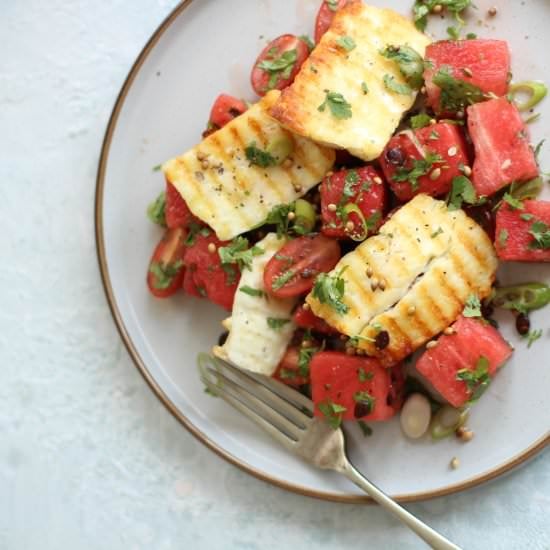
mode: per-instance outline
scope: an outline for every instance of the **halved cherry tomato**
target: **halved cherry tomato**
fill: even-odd
[[[293,316],[293,320],[296,325],[301,328],[308,329],[325,334],[338,334],[338,331],[332,327],[323,319],[315,315],[309,308],[306,310],[302,304],[295,312]]]
[[[277,38],[267,45],[262,51],[255,62],[251,74],[251,83],[254,90],[258,95],[262,96],[270,90],[275,89],[281,90],[288,86],[292,83],[302,64],[307,58],[309,54],[309,49],[306,42],[292,34],[286,34]]]
[[[348,0],[323,0],[315,21],[315,30],[314,39],[317,44],[330,26],[334,17],[336,12],[347,4]]]
[[[222,265],[218,252],[219,246],[225,246],[230,243],[220,241],[211,230],[209,234],[205,235],[200,232],[194,236],[194,242],[188,246],[184,259],[188,274],[185,276],[184,289],[190,294],[205,297],[214,303],[230,311],[240,277],[240,271],[236,264]],[[210,243],[215,246],[209,248]]]
[[[188,207],[185,201],[175,187],[167,179],[166,184],[166,197],[165,214],[166,224],[168,228],[186,227],[195,219]]]
[[[301,375],[299,371],[299,348],[292,346],[287,349],[274,374],[273,375],[274,378],[284,383],[293,387],[298,387],[309,383],[309,376],[306,377]]]
[[[266,291],[276,297],[283,298],[297,296],[309,291],[313,287],[315,278],[320,272],[329,272],[336,264],[341,256],[339,244],[334,240],[321,235],[305,236],[290,241],[275,254],[267,264],[264,271],[264,284]]]
[[[165,298],[175,294],[182,284],[185,271],[183,259],[185,251],[185,241],[187,234],[186,228],[178,227],[179,228],[168,229],[155,249],[150,262],[147,275],[147,282],[149,289],[154,296],[161,298]]]

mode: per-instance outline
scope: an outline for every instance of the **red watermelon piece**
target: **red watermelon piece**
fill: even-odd
[[[302,306],[298,307],[293,316],[293,320],[296,325],[297,326],[304,329],[308,329],[325,334],[334,334],[339,332],[331,326],[323,319],[315,315],[310,308],[306,309]]]
[[[415,194],[426,193],[434,197],[448,193],[451,188],[453,178],[462,174],[461,167],[468,164],[467,150],[463,133],[459,127],[447,122],[442,122],[415,130],[407,130],[396,135],[389,142],[380,158],[380,165],[391,188],[400,201],[410,200]],[[415,160],[424,159],[428,154],[435,154],[440,156],[442,161],[434,162],[431,169],[426,174],[418,178],[417,185],[413,186],[410,181],[395,181],[395,177],[403,168],[409,170],[413,168]],[[439,176],[434,178],[434,170],[438,170]]]
[[[300,353],[300,349],[295,346],[288,347],[273,376],[276,379],[286,384],[296,388],[309,383],[309,376],[303,376],[300,372],[299,365]]]
[[[426,90],[428,95],[427,104],[436,112],[440,112],[440,88],[431,81],[433,77],[441,67],[448,67],[450,74],[456,79],[464,81],[479,87],[483,92],[504,96],[507,92],[510,72],[510,53],[507,42],[500,40],[475,39],[458,41],[450,40],[436,42],[428,46],[426,50],[426,68],[424,74]]]
[[[466,382],[457,378],[457,374],[460,370],[467,369],[474,372],[481,357],[488,361],[488,372],[491,379],[511,355],[513,350],[494,327],[482,321],[462,316],[453,324],[454,334],[440,336],[435,347],[425,351],[416,364],[416,368],[453,407],[462,407],[472,396],[472,390],[468,388]]]
[[[550,229],[550,201],[528,200],[523,202],[523,209],[515,209],[505,203],[499,208],[496,217],[495,247],[499,258],[506,261],[541,262],[550,262],[550,232],[547,236],[549,248],[544,248],[544,241],[538,242],[533,233],[538,235]]]
[[[489,196],[515,181],[519,182],[529,180],[538,176],[538,167],[534,153],[529,143],[529,133],[516,106],[505,98],[499,98],[470,106],[467,110],[468,118],[468,127],[475,149],[475,158],[472,177],[474,186],[480,196]]]
[[[381,224],[383,216],[387,203],[387,191],[381,175],[372,165],[354,169],[342,170],[324,178],[320,186],[321,201],[322,229],[323,234],[334,238],[364,237],[363,223],[359,214],[352,211],[344,215],[342,210],[348,205],[356,205],[361,212],[368,227],[368,235],[373,234]],[[354,228],[350,233],[345,226],[348,221],[353,222]]]
[[[181,196],[175,186],[168,181],[166,181],[166,201],[165,214],[167,227],[172,228],[183,227],[187,226],[195,219],[188,207],[185,201]]]
[[[312,396],[315,406],[315,415],[321,417],[334,416],[346,420],[365,420],[374,421],[385,420],[393,416],[396,410],[393,405],[391,369],[385,369],[376,358],[352,356],[339,352],[327,351],[315,354],[310,363],[310,371]],[[365,392],[373,399],[371,408],[361,403],[361,397],[365,397]],[[337,408],[334,415],[326,415],[327,405],[330,409],[334,404]],[[345,412],[338,408],[343,407]]]

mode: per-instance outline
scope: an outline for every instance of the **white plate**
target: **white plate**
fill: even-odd
[[[135,362],[160,398],[185,426],[217,452],[257,476],[296,491],[324,498],[358,500],[360,492],[338,475],[314,470],[276,445],[247,420],[233,411],[223,401],[206,396],[196,374],[195,357],[199,351],[208,350],[218,337],[224,312],[208,303],[181,295],[171,300],[155,300],[148,294],[144,280],[149,256],[161,234],[145,217],[146,206],[164,185],[161,176],[152,172],[153,166],[190,148],[198,141],[214,98],[222,91],[253,100],[248,71],[266,40],[287,32],[312,34],[313,22],[320,0],[189,0],[181,3],[152,37],[132,69],[118,99],[106,135],[98,176],[96,221],[99,257],[107,294],[120,332]],[[509,317],[504,316],[503,332],[517,347],[516,353],[472,412],[470,424],[477,437],[466,446],[452,439],[437,443],[427,440],[412,442],[402,437],[397,421],[374,426],[374,436],[365,440],[356,429],[350,432],[351,458],[360,469],[389,493],[408,499],[426,498],[466,488],[505,472],[542,449],[549,441],[550,340],[548,311],[532,315],[533,325],[544,329],[544,337],[529,349],[516,337]],[[493,1],[476,0],[477,7],[467,28],[483,37],[501,37],[511,42],[515,80],[541,78],[550,75],[548,25],[550,5],[542,0],[498,0],[498,16],[490,20],[485,14]],[[550,283],[550,266],[507,265],[501,274],[501,281],[542,280]],[[541,106],[542,120],[532,125],[533,142],[539,141],[550,118],[550,99]],[[412,4],[410,0],[372,1],[406,13]],[[542,166],[550,167],[550,144],[542,153]],[[458,455],[462,466],[454,472],[448,467],[451,458]]]

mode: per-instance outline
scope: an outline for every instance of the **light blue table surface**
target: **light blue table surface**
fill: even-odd
[[[275,549],[287,548],[400,549],[423,548],[416,538],[377,507],[334,504],[290,494],[248,476],[211,453],[183,429],[155,398],[132,364],[115,330],[100,282],[94,246],[93,209],[96,170],[101,141],[113,102],[132,61],[148,37],[176,2],[172,0],[3,0],[0,4],[0,456],[0,550]],[[550,549],[550,454],[546,452],[522,469],[494,483],[457,495],[412,505],[410,509],[467,549]]]

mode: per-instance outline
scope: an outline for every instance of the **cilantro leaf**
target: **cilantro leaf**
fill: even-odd
[[[327,106],[334,117],[340,120],[352,118],[352,107],[350,103],[349,104],[341,93],[325,90],[325,101],[318,107],[318,111],[324,112]]]
[[[505,248],[509,235],[507,230],[505,229],[501,229],[499,233],[498,239],[499,247],[501,248]]]
[[[521,201],[531,199],[536,199],[539,195],[541,191],[543,186],[543,182],[541,176],[533,179],[526,182],[513,182],[510,186],[509,193],[512,197]]]
[[[423,83],[424,62],[422,56],[415,50],[409,46],[405,45],[388,45],[385,49],[380,51],[381,55],[396,63],[400,72],[411,87],[415,89],[419,89]],[[388,84],[384,79],[385,86],[394,91],[398,91],[392,88],[392,84]],[[399,93],[407,93],[405,92],[396,92]]]
[[[356,44],[353,38],[349,36],[340,36],[336,41],[337,45],[338,45],[348,52],[351,51],[356,48]]]
[[[289,78],[294,68],[297,58],[297,50],[296,48],[283,52],[280,56],[276,57],[271,56],[258,63],[257,67],[270,75],[266,91],[275,88],[280,80],[284,80]],[[276,54],[277,50],[273,53]]]
[[[271,286],[273,290],[279,290],[284,286],[292,279],[293,279],[296,274],[294,270],[289,269],[280,275],[273,279]]]
[[[396,81],[394,75],[385,74],[383,78],[384,85],[388,90],[401,95],[411,95],[413,89],[407,84],[400,83]]]
[[[529,247],[531,249],[550,249],[550,227],[542,221],[535,221],[531,226],[529,233],[533,236],[533,240],[530,242]]]
[[[150,203],[147,209],[147,215],[150,220],[154,223],[162,227],[166,227],[166,223],[165,212],[166,202],[165,193],[163,190],[159,195],[152,203]]]
[[[342,414],[347,411],[346,407],[333,402],[329,399],[319,403],[318,406],[319,411],[322,413],[330,427],[336,430],[340,427],[342,420]]]
[[[257,147],[255,142],[251,142],[245,149],[245,154],[250,163],[264,168],[278,164],[277,163],[277,159],[267,151],[261,149]]]
[[[474,318],[478,317],[482,317],[481,307],[481,303],[478,297],[474,294],[470,294],[466,300],[465,307],[462,313],[464,317]]]
[[[527,347],[530,348],[533,343],[542,337],[543,331],[540,329],[536,330],[533,330],[528,332],[524,337],[527,341]]]
[[[312,358],[314,354],[321,350],[317,347],[309,347],[307,348],[301,347],[299,352],[298,363],[298,370],[301,376],[305,377],[309,377],[309,365]]]
[[[266,297],[266,293],[262,290],[251,287],[247,285],[244,285],[239,288],[239,291],[253,297]]]
[[[279,330],[284,326],[289,323],[290,323],[290,319],[268,317],[266,321],[269,328],[273,330]]]
[[[358,424],[364,436],[367,437],[371,436],[373,433],[373,431],[371,427],[367,425],[364,421],[360,420],[359,419]]]
[[[510,194],[511,193],[506,192],[504,195],[502,200],[508,204],[512,209],[517,210],[523,210],[524,208],[523,201],[519,200]]]
[[[414,192],[418,189],[419,185],[418,179],[423,176],[428,174],[432,169],[434,164],[443,162],[443,158],[439,155],[428,151],[423,159],[413,159],[411,168],[403,167],[399,167],[396,171],[392,178],[394,182],[409,182]]]
[[[256,245],[249,249],[249,240],[241,236],[237,236],[228,246],[218,248],[218,253],[222,264],[237,264],[241,270],[245,268],[251,270],[253,258],[264,253],[263,249],[262,249]]]
[[[334,12],[336,12],[338,8],[338,0],[325,0],[325,2],[330,10]]]
[[[420,114],[412,116],[410,119],[411,129],[419,129],[430,125],[431,118],[428,114],[424,113],[420,113]]]
[[[489,374],[489,362],[487,358],[483,356],[480,356],[477,362],[474,370],[466,369],[462,369],[457,372],[456,378],[465,382],[470,395],[469,403],[472,403],[478,400],[488,387],[491,381]]]
[[[315,44],[311,38],[307,35],[301,35],[300,34],[299,39],[306,43],[310,52],[315,48]]]
[[[333,308],[339,314],[346,314],[349,310],[349,306],[342,301],[345,291],[345,280],[341,277],[347,266],[340,270],[337,274],[331,275],[327,273],[322,273],[317,276],[312,292],[314,297],[322,304],[326,304]]]
[[[185,241],[185,245],[188,247],[192,246],[195,244],[197,236],[199,235],[204,237],[208,237],[211,233],[210,229],[196,222],[191,222],[189,226],[189,232]]]
[[[353,394],[353,398],[355,402],[363,406],[365,408],[362,411],[361,417],[371,413],[374,409],[375,403],[375,399],[369,392],[365,391],[358,391]]]
[[[373,379],[374,375],[373,371],[368,372],[367,373],[363,367],[359,367],[358,372],[358,378],[360,382],[365,382]]]
[[[152,262],[149,268],[149,272],[154,276],[153,283],[153,288],[161,290],[167,289],[171,285],[174,278],[179,272],[183,264],[182,260],[177,260],[176,262],[169,264],[164,264],[161,262]]]
[[[463,110],[467,106],[487,99],[485,93],[478,87],[470,83],[454,78],[451,73],[451,68],[443,65],[433,77],[433,83],[441,89],[440,103],[443,110],[455,112]]]
[[[448,201],[448,206],[449,210],[457,210],[465,203],[472,205],[477,204],[481,202],[471,181],[465,176],[458,176],[453,179],[451,192]]]
[[[428,16],[435,6],[439,5],[445,8],[448,12],[452,13],[457,21],[462,25],[465,24],[460,16],[461,12],[467,8],[472,4],[472,0],[415,0],[413,11],[414,22],[417,28],[422,31],[426,29],[428,18]]]

